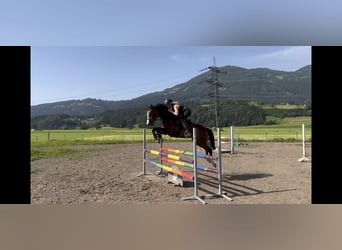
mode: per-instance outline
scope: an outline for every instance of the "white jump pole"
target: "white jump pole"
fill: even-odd
[[[222,140],[221,140],[221,144],[230,144],[230,154],[234,154],[234,148],[235,144],[234,139],[234,131],[233,126],[230,126],[230,133],[228,137],[220,137],[220,139],[225,139],[229,139],[228,143],[227,141],[222,142]],[[228,149],[224,149],[223,150],[221,146],[221,152],[222,154],[222,150],[225,151],[227,150],[228,152]],[[217,148],[219,143],[219,142],[217,139]]]
[[[218,151],[218,168],[219,172],[218,175],[219,183],[219,187],[218,185],[219,193],[215,195],[218,196],[219,196],[224,198],[230,201],[232,201],[232,199],[225,194],[227,193],[223,193],[222,190],[222,168],[221,151],[221,135],[220,128],[217,128],[218,139],[219,141],[218,146],[219,144]],[[234,138],[232,132],[233,128],[231,125],[231,138],[233,138]],[[231,144],[232,146],[234,143],[233,139],[231,139]],[[233,153],[233,147],[231,146],[231,152]]]
[[[217,128],[218,146],[218,151],[217,149],[218,155],[218,193],[214,194],[210,194],[205,196],[206,197],[221,197],[226,199],[230,201],[232,201],[234,200],[226,195],[228,193],[222,191],[222,167],[221,150],[221,135],[220,128]]]
[[[161,167],[158,172],[157,170],[155,173],[155,175],[159,175],[164,174],[166,173],[163,173],[163,169]],[[162,146],[163,148],[162,142],[163,144],[163,139],[161,139],[160,142],[160,153],[161,151]],[[163,164],[162,159],[161,161],[162,156],[160,156],[160,164]]]
[[[144,128],[143,131],[143,170],[137,177],[144,175],[150,175],[150,173],[146,173],[146,128]]]
[[[145,151],[146,147],[146,128],[144,128],[143,131],[143,170],[138,176],[138,177],[142,175],[146,175],[146,150]]]
[[[231,154],[234,154],[234,137],[233,130],[233,126],[231,126],[230,129],[231,144]]]
[[[308,161],[310,160],[306,157],[305,142],[305,126],[306,125],[302,124],[302,140],[303,142],[302,146],[303,152],[303,157],[297,160],[300,162],[303,162]]]
[[[191,200],[195,199],[199,200],[202,204],[207,204],[207,202],[202,199],[202,198],[198,196],[198,186],[197,169],[197,145],[196,147],[197,141],[196,128],[193,128],[193,160],[194,184],[194,196],[186,197],[182,198],[182,200]]]

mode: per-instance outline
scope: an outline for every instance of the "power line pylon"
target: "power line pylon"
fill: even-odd
[[[211,97],[214,97],[214,105],[215,121],[215,125],[217,129],[219,126],[218,108],[219,102],[219,87],[221,87],[222,86],[218,80],[218,74],[221,73],[227,73],[225,72],[220,70],[216,65],[216,60],[214,56],[213,58],[213,62],[212,66],[210,66],[204,69],[203,69],[199,71],[203,71],[209,69],[210,73],[210,78],[206,80],[205,81],[214,87],[214,92],[209,93],[210,98]]]

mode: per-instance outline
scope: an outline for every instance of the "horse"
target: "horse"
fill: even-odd
[[[152,126],[159,116],[162,122],[162,127],[154,128],[152,129],[152,133],[155,139],[160,143],[162,139],[162,134],[169,135],[170,137],[183,138],[187,138],[184,134],[185,130],[182,125],[177,122],[178,118],[175,115],[168,111],[168,108],[163,104],[158,104],[154,106],[151,104],[147,111],[147,119],[146,126]],[[214,135],[211,129],[205,127],[199,124],[193,123],[189,120],[188,120],[191,131],[192,132],[193,128],[196,128],[196,144],[205,150],[205,154],[211,157],[214,149],[215,151],[215,142]],[[206,159],[210,162],[216,167],[216,165],[211,159]],[[193,139],[193,134],[189,138]]]

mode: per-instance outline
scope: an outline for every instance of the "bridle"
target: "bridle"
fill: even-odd
[[[147,112],[147,120],[146,125],[153,125],[153,124],[157,117],[157,115],[155,115],[156,111],[151,109],[150,108]]]

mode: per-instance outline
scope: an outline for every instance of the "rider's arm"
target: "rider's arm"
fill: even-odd
[[[174,112],[171,112],[175,115],[178,116],[179,114],[179,106],[180,105],[176,104],[174,106]]]

